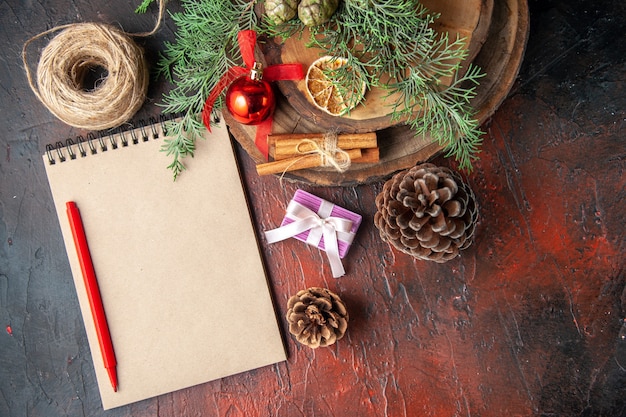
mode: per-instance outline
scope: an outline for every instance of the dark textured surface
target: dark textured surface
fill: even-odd
[[[509,97],[484,127],[486,133],[480,162],[466,178],[477,196],[481,216],[475,243],[458,258],[442,265],[412,259],[382,243],[372,223],[375,197],[383,183],[349,188],[300,187],[363,215],[364,222],[344,263],[348,275],[333,280],[324,254],[295,240],[262,246],[289,354],[287,362],[105,412],[101,408],[92,363],[41,158],[45,144],[81,133],[59,122],[40,105],[26,84],[20,56],[22,44],[31,36],[59,24],[94,20],[120,23],[127,31],[143,31],[152,25],[151,17],[131,14],[138,1],[89,2],[84,0],[39,2],[11,0],[0,2],[0,290],[0,416],[360,416],[626,416],[626,276],[624,268],[626,209],[626,7],[621,0],[530,1],[531,31],[519,77]],[[309,286],[327,287],[345,300],[351,319],[346,336],[333,347],[312,350],[297,344],[288,334],[283,317],[288,297]],[[258,177],[249,156],[239,153],[258,231],[276,227],[298,184],[280,183],[276,177]],[[173,27],[169,19],[157,37],[144,42],[153,62],[164,39],[173,39]],[[153,82],[148,103],[138,116],[156,115],[163,81]],[[455,168],[453,162],[439,157],[434,163]]]

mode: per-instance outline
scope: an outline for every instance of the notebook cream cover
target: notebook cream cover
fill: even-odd
[[[186,159],[187,168],[175,182],[167,167],[171,158],[161,151],[164,137],[160,123],[145,130],[156,129],[159,137],[144,141],[139,130],[135,132],[139,143],[134,144],[130,133],[101,138],[109,150],[103,152],[99,140],[91,141],[97,152],[94,156],[87,144],[51,148],[43,157],[74,280],[104,409],[116,407],[282,361],[286,356],[262,261],[230,139],[223,121],[202,140],[197,140],[195,157]],[[118,391],[114,392],[104,366],[66,211],[66,201],[75,201],[81,213],[117,360]],[[112,149],[111,138],[117,143],[117,149]]]

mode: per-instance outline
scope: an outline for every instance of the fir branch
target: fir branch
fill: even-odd
[[[238,0],[181,0],[184,11],[170,15],[177,27],[176,41],[166,43],[158,65],[158,71],[176,86],[163,96],[164,113],[183,114],[182,120],[171,123],[169,137],[164,143],[162,150],[172,157],[172,162],[168,167],[173,171],[174,179],[185,169],[183,159],[194,155],[196,139],[202,138],[205,129],[198,117],[202,110],[206,99],[230,67],[242,65],[242,60],[237,41],[237,35],[241,30],[254,29],[257,24],[257,18],[254,12],[254,1]],[[214,105],[214,110],[223,108],[223,99],[221,95]]]
[[[172,170],[175,180],[185,168],[182,159],[189,156],[192,157],[194,156],[196,138],[201,137],[206,128],[198,116],[197,116],[188,111],[180,120],[168,122],[167,128],[168,132],[168,136],[164,141],[163,150],[172,158],[172,162],[167,168]]]
[[[401,96],[393,114],[398,118],[407,117],[406,123],[412,127],[417,135],[429,135],[442,145],[447,157],[453,156],[459,163],[460,169],[472,171],[472,163],[482,141],[482,133],[478,122],[473,116],[470,101],[475,97],[477,81],[482,75],[478,67],[471,65],[463,77],[455,77],[450,86],[443,88],[431,82],[426,81],[418,72],[412,71],[410,76],[390,88],[394,91],[399,91]]]
[[[142,3],[136,8],[135,13],[141,14],[146,12],[151,3],[152,3],[157,0],[142,0]]]

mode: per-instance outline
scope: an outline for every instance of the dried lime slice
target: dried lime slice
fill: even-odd
[[[348,60],[340,57],[325,56],[318,59],[312,63],[307,72],[306,79],[306,86],[309,98],[316,107],[334,116],[340,116],[346,114],[360,103],[364,97],[366,85],[352,67],[348,65]],[[359,81],[360,89],[356,89],[350,86],[343,86],[341,82],[332,78],[334,73],[339,76],[343,72],[344,75],[356,75],[357,78],[351,77]]]

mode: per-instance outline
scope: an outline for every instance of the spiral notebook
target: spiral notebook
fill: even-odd
[[[198,141],[195,156],[186,161],[187,168],[175,182],[167,167],[171,159],[160,149],[166,137],[162,122],[130,131],[63,142],[48,146],[43,158],[74,280],[104,409],[108,409],[283,361],[286,355],[231,141],[223,121]],[[118,391],[114,392],[103,362],[66,211],[66,201],[74,201],[80,209],[117,360]]]

